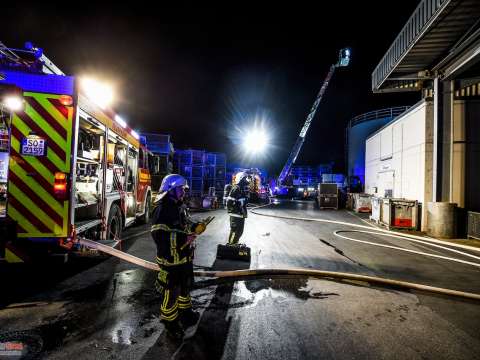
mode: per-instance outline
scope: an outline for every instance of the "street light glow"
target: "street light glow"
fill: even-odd
[[[254,129],[246,133],[243,144],[244,149],[247,153],[256,154],[263,153],[268,145],[268,137],[263,129]]]
[[[96,80],[89,78],[83,78],[81,81],[81,85],[85,95],[103,109],[104,109],[113,102],[113,90],[109,85],[101,83]]]

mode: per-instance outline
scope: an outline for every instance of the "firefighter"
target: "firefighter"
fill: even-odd
[[[196,324],[199,318],[198,312],[193,311],[190,295],[190,290],[193,283],[193,241],[197,235],[205,230],[206,225],[202,223],[195,223],[189,218],[186,206],[183,202],[187,185],[185,178],[176,174],[170,174],[163,179],[158,196],[155,200],[151,232],[157,248],[157,254],[156,261],[160,268],[155,284],[157,289],[162,295],[160,314],[168,334],[177,339],[183,338],[185,329]]]
[[[227,210],[230,216],[230,232],[228,240],[228,245],[238,245],[240,237],[242,236],[244,230],[245,218],[247,218],[247,206],[249,195],[249,184],[251,181],[251,177],[245,172],[240,172],[235,175],[234,182],[227,199]]]

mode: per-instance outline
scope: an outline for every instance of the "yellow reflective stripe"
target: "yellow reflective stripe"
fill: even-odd
[[[52,151],[48,151],[48,148],[47,151],[46,157],[55,165],[60,169],[64,169],[66,168],[66,164]],[[15,115],[15,126],[24,136],[28,136],[31,130],[19,117]],[[66,149],[66,145],[64,141],[62,141],[63,145],[58,144],[56,140],[55,142],[63,149]],[[37,124],[40,126],[47,132],[47,131],[41,124]],[[68,156],[66,159],[68,164],[70,160]],[[51,138],[52,135],[49,131],[48,134]],[[47,143],[47,148],[48,146],[48,141]]]
[[[60,148],[65,149],[67,144],[60,134],[38,113],[36,111],[34,108],[27,104],[25,109],[25,113],[30,116],[35,123],[45,131],[49,136]],[[51,112],[44,109],[49,113]],[[36,101],[38,99],[35,97]]]
[[[179,260],[179,255],[177,251],[177,234],[173,232],[174,233],[171,233],[172,240],[171,241],[171,249],[174,260],[174,263],[179,263],[180,259]]]
[[[21,190],[17,188],[15,184],[9,181],[8,189],[11,194],[23,205],[27,208],[48,228],[54,233],[58,231],[61,227],[56,224],[49,216],[28,197]]]
[[[176,304],[170,308],[166,309],[168,308],[161,308],[162,313],[166,315],[167,316],[168,316],[172,313],[178,310],[179,305],[177,304]]]
[[[178,263],[171,263],[164,259],[157,257],[156,256],[156,260],[159,265],[168,266],[174,266],[183,264],[187,262],[187,257],[185,257],[177,262]]]
[[[169,293],[170,291],[169,290],[165,290],[163,304],[162,302],[162,306],[161,308],[167,307],[166,306],[167,302],[168,304]]]
[[[30,188],[34,190],[36,194],[50,206],[56,212],[62,217],[64,211],[64,207],[60,206],[59,202],[54,199],[49,193],[30,176],[27,176],[25,171],[19,166],[17,166],[12,169],[15,174]],[[53,183],[52,186],[53,188]]]
[[[179,304],[179,309],[187,309],[192,307],[192,304],[190,303],[188,304]]]
[[[16,210],[11,204],[8,204],[8,213],[10,217],[14,220],[16,220],[18,223],[23,229],[29,233],[37,233],[38,229],[35,227]],[[22,237],[22,233],[17,236]]]
[[[23,263],[24,261],[14,253],[7,248],[5,250],[5,259],[7,262],[8,263]]]
[[[71,123],[69,123],[71,117],[70,114],[70,110],[73,114],[73,107],[66,107],[69,111],[68,121],[64,116],[48,99],[58,99],[61,97],[58,95],[54,95],[48,94],[48,95],[36,93],[29,93],[27,92],[23,94],[26,96],[34,97],[37,101],[68,133],[71,128]]]
[[[180,233],[187,234],[187,235],[192,234],[191,232],[187,232],[182,230],[177,229],[173,229],[168,226],[165,224],[156,224],[151,226],[151,232],[159,230],[162,230],[168,232],[176,233]]]
[[[63,201],[63,206],[59,204],[59,202],[54,199],[50,193],[49,193],[31,177],[27,175],[23,168],[19,166],[13,166],[9,169],[14,173],[30,188],[44,201],[64,220],[61,227],[55,223],[56,229],[54,232],[59,236],[67,236],[68,216],[68,201]],[[59,231],[60,227],[63,231]],[[53,185],[53,178],[52,180],[52,187]]]
[[[162,319],[167,321],[171,321],[175,320],[178,316],[179,315],[178,312],[176,312],[170,316],[166,316],[162,314],[161,317]]]

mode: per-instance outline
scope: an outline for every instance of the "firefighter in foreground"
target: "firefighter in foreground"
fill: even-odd
[[[155,208],[153,213],[151,233],[157,248],[157,255],[156,260],[160,269],[155,284],[162,297],[160,313],[168,334],[177,339],[183,338],[184,330],[196,324],[199,318],[199,313],[192,310],[190,292],[193,281],[193,242],[198,235],[205,231],[207,224],[214,218],[208,218],[201,222],[194,222],[189,218],[186,206],[183,202],[187,185],[186,180],[180,175],[172,174],[165,177],[162,182],[159,193],[155,202]]]

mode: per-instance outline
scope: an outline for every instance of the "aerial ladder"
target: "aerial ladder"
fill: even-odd
[[[303,145],[307,133],[315,115],[318,107],[334,73],[336,68],[349,66],[350,59],[350,49],[346,48],[340,50],[338,62],[331,65],[329,71],[315,100],[297,139],[287,160],[277,180],[278,187],[285,186],[285,181],[290,173],[291,169],[297,158]]]

